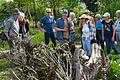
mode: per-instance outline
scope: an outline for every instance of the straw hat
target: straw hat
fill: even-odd
[[[51,9],[48,8],[44,11],[47,12],[52,12]]]
[[[83,14],[78,18],[83,19],[88,19],[88,16],[85,14]]]
[[[89,10],[85,10],[84,13],[85,14],[89,14],[91,12]]]

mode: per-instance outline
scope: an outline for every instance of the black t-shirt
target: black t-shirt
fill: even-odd
[[[109,23],[108,21],[107,23],[104,19],[102,22],[104,29],[104,37],[108,37],[112,38],[113,32],[113,27],[112,27],[114,24],[114,22],[110,19]]]

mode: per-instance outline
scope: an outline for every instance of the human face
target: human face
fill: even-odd
[[[24,19],[24,17],[23,16],[19,16],[18,19],[19,21],[23,21]]]
[[[109,20],[110,17],[108,16],[103,18],[106,20]]]
[[[62,16],[62,18],[66,19],[68,15],[67,13],[63,13]]]
[[[47,17],[48,16],[51,16],[51,12],[46,12]]]
[[[74,16],[72,14],[70,17],[71,20],[74,20]]]
[[[120,18],[120,13],[117,13],[116,16],[118,18]]]

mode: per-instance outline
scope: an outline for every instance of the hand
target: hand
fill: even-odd
[[[104,37],[102,37],[103,42],[104,41]]]
[[[42,27],[40,30],[42,32],[46,32],[46,29],[45,31]]]
[[[112,41],[115,41],[115,39],[116,38],[112,37]]]
[[[67,27],[64,27],[64,29],[62,31],[66,32],[68,30]]]

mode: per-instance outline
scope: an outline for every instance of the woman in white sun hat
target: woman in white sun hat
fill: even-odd
[[[104,20],[102,22],[103,25],[102,30],[103,35],[101,36],[103,36],[103,40],[106,42],[107,54],[109,55],[111,51],[111,46],[114,51],[116,55],[117,54],[118,54],[116,49],[115,46],[114,42],[115,40],[115,26],[113,21],[112,20],[111,18],[110,20],[110,13],[106,12],[103,16],[104,16]]]
[[[96,14],[95,17],[96,22],[95,20],[96,32],[96,36],[97,42],[101,47],[104,51],[104,41],[102,39],[102,22],[101,15],[100,14]]]

